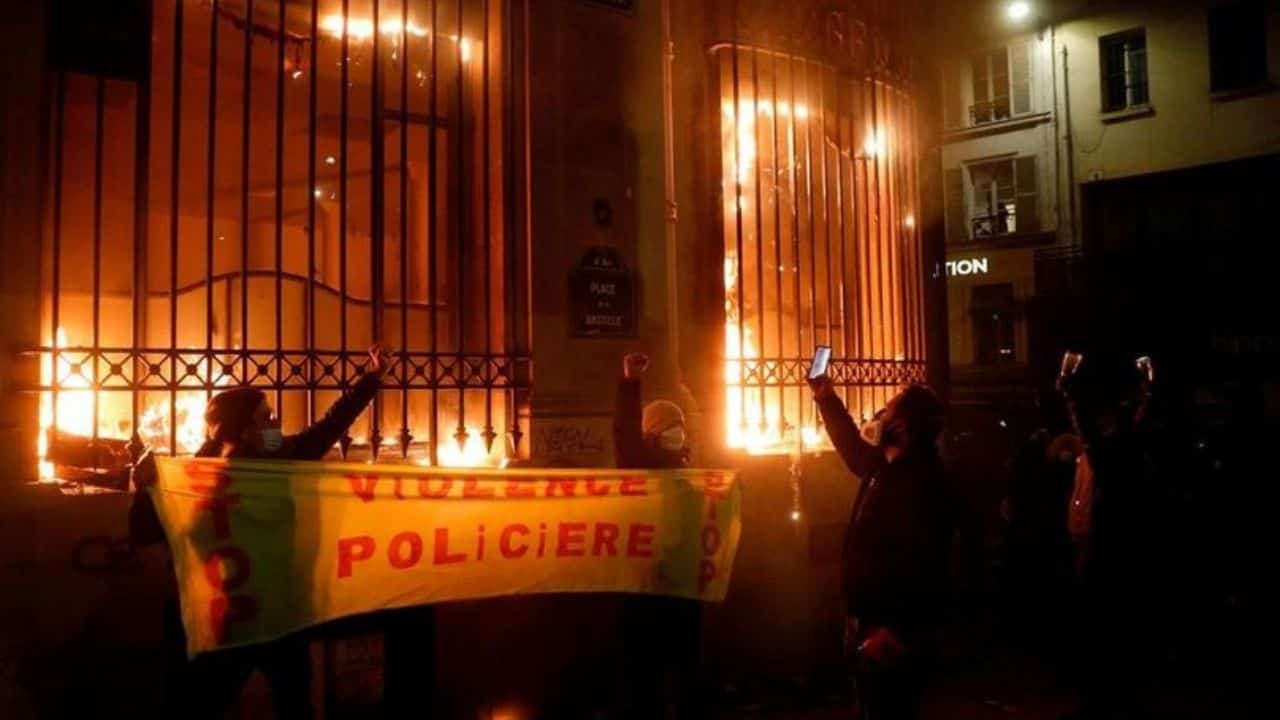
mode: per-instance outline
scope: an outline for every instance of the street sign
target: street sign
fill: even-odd
[[[588,250],[571,274],[569,283],[570,295],[571,333],[576,336],[589,337],[627,337],[633,335],[635,330],[634,286],[633,277],[619,253],[611,247],[597,246]]]

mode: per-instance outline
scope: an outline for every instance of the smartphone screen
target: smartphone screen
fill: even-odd
[[[810,379],[815,379],[824,376],[827,371],[829,362],[831,355],[831,346],[819,345],[816,349],[808,377]]]

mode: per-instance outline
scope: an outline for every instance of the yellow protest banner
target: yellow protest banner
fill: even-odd
[[[513,594],[611,592],[656,594],[711,601],[724,599],[740,533],[740,491],[733,471],[523,470],[444,469],[347,463],[159,458],[157,482],[149,489],[173,554],[190,654],[269,640],[326,620],[383,609]]]

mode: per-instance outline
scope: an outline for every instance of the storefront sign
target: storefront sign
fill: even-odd
[[[951,277],[959,276],[984,275],[989,273],[989,258],[985,257],[980,257],[950,261],[950,260],[945,263],[947,275]]]
[[[695,470],[666,471],[433,469],[349,463],[158,458],[156,482],[149,489],[172,551],[190,654],[261,642],[331,619],[392,608],[507,595],[567,592],[641,593],[720,602],[726,595],[740,532],[740,491],[733,471]]]
[[[592,248],[585,254],[570,276],[571,331],[574,336],[605,337],[631,336],[634,332],[635,319],[632,275],[615,249],[601,246]]]

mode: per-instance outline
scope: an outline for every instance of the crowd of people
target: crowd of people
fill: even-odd
[[[1063,432],[1036,431],[1013,459],[1013,482],[1005,499],[1007,606],[1024,612],[1013,620],[1024,630],[1054,628],[1081,691],[1080,717],[1105,718],[1130,707],[1133,672],[1150,646],[1141,629],[1150,626],[1162,528],[1151,507],[1166,430],[1155,410],[1155,372],[1150,360],[1068,355],[1057,383],[1069,423]],[[868,720],[915,718],[929,677],[954,570],[953,539],[963,531],[965,503],[948,477],[942,448],[944,405],[929,387],[917,384],[903,388],[871,422],[856,425],[826,374],[810,378],[814,400],[835,450],[860,483],[843,549],[843,587],[847,610],[844,638],[858,717]],[[629,718],[702,717],[696,680],[701,606],[697,601],[636,595],[623,600],[624,700]],[[171,654],[164,682],[168,707],[222,716],[255,668],[266,674],[280,717],[312,716],[307,631],[264,644],[206,654],[188,662],[175,592],[163,620]],[[317,460],[326,454],[373,399],[388,360],[378,347],[371,349],[368,370],[320,421],[298,434],[285,436],[265,393],[251,388],[230,389],[213,397],[206,413],[208,440],[197,454],[203,457]],[[689,436],[680,406],[665,400],[641,401],[649,357],[635,352],[623,357],[614,417],[614,444],[618,468],[679,469],[690,462]],[[147,492],[138,492],[129,518],[135,543],[157,543],[164,539]],[[429,608],[382,619],[393,624],[409,618],[430,629]],[[393,633],[388,633],[388,657],[395,655]]]

